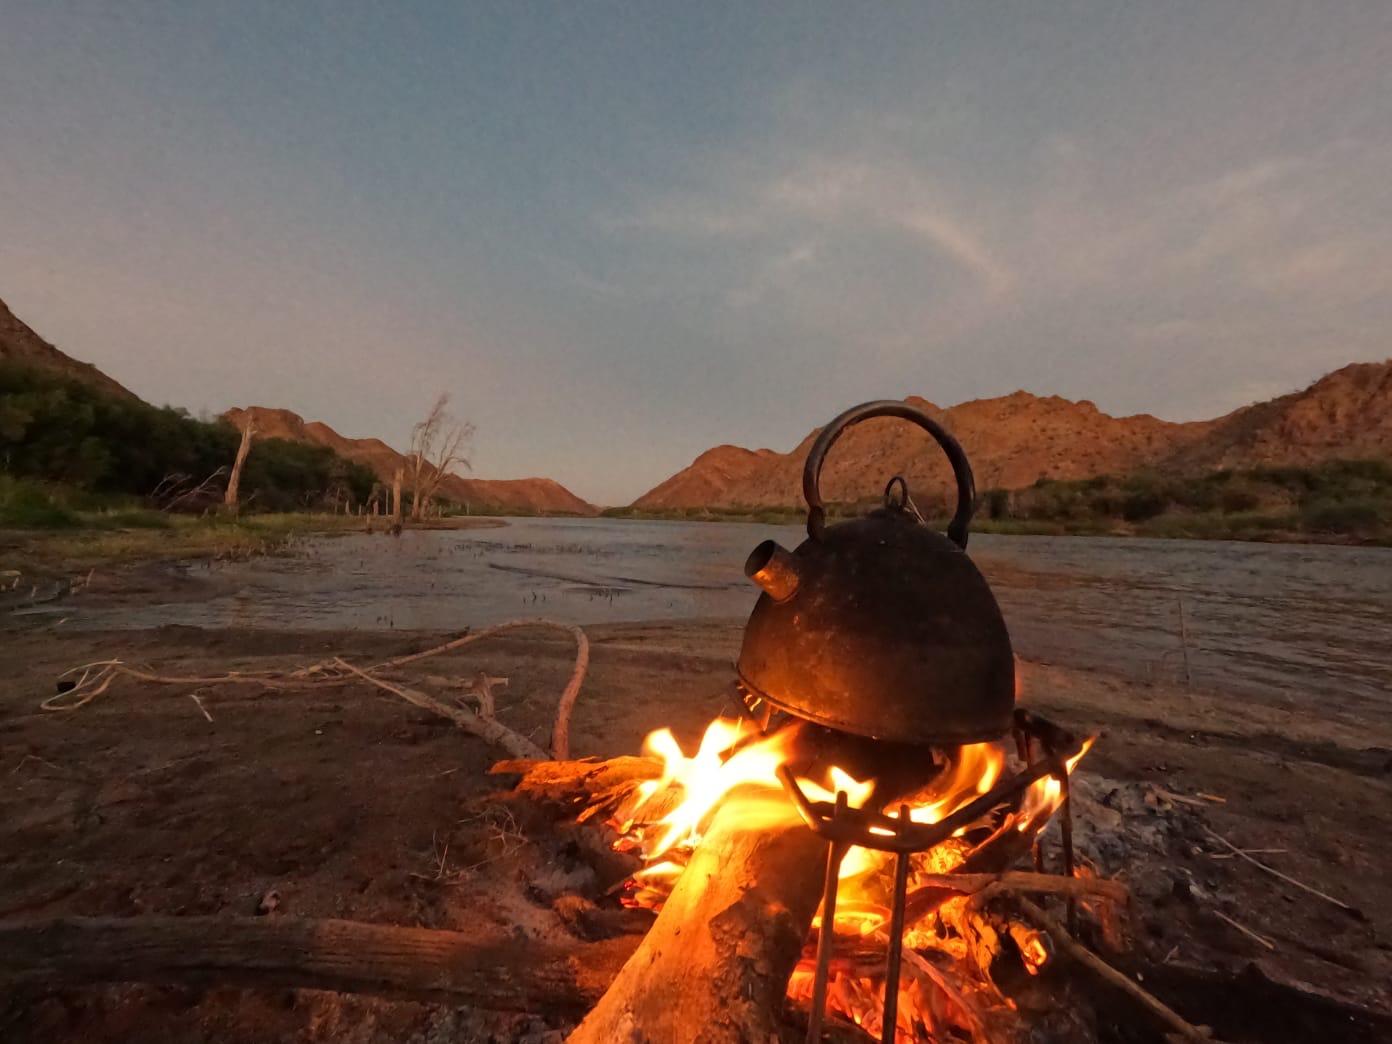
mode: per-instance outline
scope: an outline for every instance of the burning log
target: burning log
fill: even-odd
[[[745,805],[735,800],[723,808],[696,849],[648,934],[595,1008],[569,1039],[570,1044],[602,1044],[621,1040],[738,1042],[778,1040],[787,982],[799,956],[820,897],[825,845],[791,814],[779,825],[749,829],[744,822]]]

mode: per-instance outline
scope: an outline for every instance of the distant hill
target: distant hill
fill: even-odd
[[[74,359],[46,341],[13,314],[4,301],[0,299],[0,361],[15,363],[88,383],[125,398],[136,399],[134,394],[91,364]]]
[[[1306,389],[1243,408],[1215,421],[1202,439],[1175,452],[1168,464],[1185,471],[1223,468],[1317,464],[1332,459],[1384,459],[1392,457],[1392,359],[1381,363],[1350,364],[1325,376]]]
[[[595,515],[599,510],[550,478],[533,478],[502,480],[473,479],[450,474],[442,481],[438,494],[480,513],[517,511],[525,513]],[[222,416],[241,429],[249,415],[253,417],[257,427],[266,437],[279,438],[329,447],[341,456],[364,465],[374,472],[382,483],[390,484],[397,467],[409,469],[407,457],[376,438],[356,439],[343,436],[322,422],[307,422],[292,410],[258,407],[230,409]]]
[[[1021,489],[1042,478],[1070,480],[1153,469],[1194,473],[1221,468],[1315,464],[1329,459],[1392,458],[1392,362],[1350,365],[1330,374],[1304,390],[1240,409],[1215,420],[1183,423],[1167,422],[1147,414],[1113,418],[1090,402],[1038,396],[1023,391],[942,408],[916,396],[906,399],[944,424],[962,443],[972,462],[979,489]],[[818,428],[786,453],[724,445],[701,454],[693,463],[636,500],[632,507],[642,510],[797,507],[801,502],[801,470]],[[827,501],[848,503],[878,494],[888,476],[903,474],[922,506],[944,502],[951,489],[947,463],[926,434],[899,420],[872,420],[851,429],[834,447],[823,469],[823,494]]]

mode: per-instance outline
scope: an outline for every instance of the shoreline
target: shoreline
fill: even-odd
[[[158,525],[122,526],[93,525],[54,529],[0,528],[0,594],[14,580],[48,582],[98,569],[121,570],[145,566],[190,564],[206,561],[228,561],[285,553],[301,540],[369,532],[364,516],[285,513],[242,516],[238,518],[165,516]],[[461,530],[507,527],[506,519],[494,516],[455,516],[409,524],[406,529]],[[389,535],[380,523],[372,532],[382,536]]]
[[[1294,529],[1249,528],[1231,532],[1220,532],[1200,524],[1187,529],[1183,519],[1173,518],[1158,526],[1135,526],[1122,523],[1073,525],[1055,522],[1014,520],[1003,522],[978,517],[972,520],[971,533],[1007,536],[1100,537],[1135,539],[1186,540],[1267,544],[1364,547],[1392,547],[1392,533],[1371,538],[1363,538],[1342,534],[1313,534]],[[797,525],[806,524],[806,510],[783,509],[747,510],[636,511],[628,508],[610,508],[601,512],[599,518],[617,521],[670,521],[674,522]],[[831,511],[827,516],[831,523],[857,518],[859,514]],[[928,524],[938,530],[946,529],[947,519],[929,519]]]

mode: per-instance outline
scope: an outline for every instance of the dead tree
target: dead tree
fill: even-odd
[[[398,466],[394,472],[392,490],[391,530],[396,533],[400,532],[402,524],[402,496],[403,468]]]
[[[230,511],[236,512],[239,502],[239,491],[241,475],[256,431],[254,417],[248,416],[241,434],[241,439],[232,470],[229,477],[224,498],[224,507]]]
[[[409,456],[413,497],[411,519],[418,522],[442,481],[456,467],[470,468],[466,452],[476,429],[471,423],[460,421],[447,411],[449,396],[445,393],[439,396],[425,419],[413,428]]]

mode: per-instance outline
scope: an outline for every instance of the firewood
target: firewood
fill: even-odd
[[[1213,1039],[1210,1033],[1190,1023],[1148,991],[1074,940],[1063,926],[1043,910],[1029,901],[1022,898],[1017,900],[1019,906],[1036,925],[1047,933],[1056,948],[1102,981],[1114,987],[1133,1001],[1153,1019],[1172,1033],[1187,1041],[1207,1042]]]
[[[77,918],[0,922],[0,979],[51,986],[125,982],[324,989],[463,1004],[494,1010],[578,1015],[588,1009],[603,992],[635,945],[632,935],[567,948],[520,940],[502,929],[480,926],[463,933],[336,920],[156,916],[127,918]]]
[[[569,1039],[569,1044],[593,1044],[637,1040],[658,1044],[689,1042],[767,1042],[778,1037],[786,987],[820,899],[827,846],[795,818],[748,827],[742,820],[740,800],[730,800],[716,816],[651,929],[604,996]]]
[[[583,802],[586,806],[617,790],[633,787],[646,780],[659,778],[662,764],[655,758],[622,756],[603,761],[570,761],[520,758],[497,762],[489,770],[490,774],[502,776],[516,775],[520,777],[513,787],[513,792],[539,802],[557,806],[574,815],[576,805]]]

